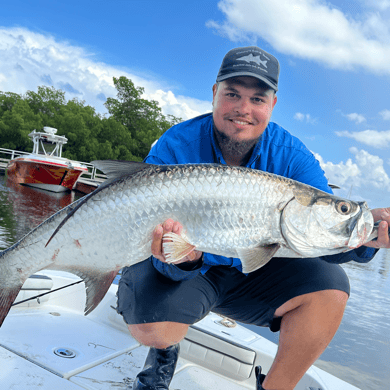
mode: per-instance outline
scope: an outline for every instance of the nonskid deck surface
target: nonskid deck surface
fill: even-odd
[[[146,347],[140,347],[131,352],[122,355],[98,366],[76,375],[67,380],[51,373],[45,369],[41,368],[21,357],[15,356],[12,352],[0,347],[0,361],[7,361],[0,374],[0,381],[2,388],[19,390],[32,389],[48,389],[75,390],[80,388],[98,390],[121,389],[131,389],[135,376],[140,370],[147,352]],[[245,386],[235,383],[204,368],[195,365],[180,357],[174,379],[170,387],[171,390],[184,390],[207,389],[224,390],[253,389],[255,386]]]
[[[47,306],[46,310],[27,310],[23,313],[16,313],[9,316],[1,329],[0,348],[0,357],[1,363],[0,382],[1,388],[23,389],[52,389],[56,388],[67,389],[83,388],[101,390],[130,388],[138,372],[142,369],[148,351],[147,347],[141,346],[126,332],[92,321],[71,311],[60,310],[56,307]],[[170,389],[202,389],[231,390],[252,388],[251,386],[218,374],[181,357]],[[205,354],[201,345],[196,344],[198,356],[205,358]],[[209,351],[216,356],[206,357],[218,364],[218,351]],[[182,348],[184,356],[192,343],[186,340]],[[63,357],[55,354],[61,352]],[[232,361],[228,367],[232,369]],[[75,357],[69,357],[73,352]],[[244,372],[250,373],[250,369]]]
[[[85,293],[83,283],[69,288],[47,295],[38,302],[34,300],[13,308],[0,329],[0,388],[18,390],[33,389],[62,389],[66,390],[87,389],[92,390],[131,389],[135,377],[142,369],[148,349],[132,338],[121,316],[116,313],[116,286],[112,286],[101,304],[88,316],[83,316],[83,307],[85,300]],[[271,365],[278,346],[240,325],[231,328],[224,325],[221,317],[212,313],[191,328],[181,343],[180,356],[170,390],[239,390],[255,388],[254,366],[261,365],[266,373]],[[310,386],[324,390],[359,390],[354,387],[317,368],[310,368],[295,390],[304,390]],[[74,277],[59,277],[57,271],[44,271],[52,278],[53,284],[47,279],[41,281],[44,289],[56,288],[74,282]],[[32,288],[21,293],[21,299],[32,294],[38,295],[41,291],[36,287],[40,280],[35,279]]]

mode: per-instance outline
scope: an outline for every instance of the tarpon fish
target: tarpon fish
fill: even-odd
[[[245,273],[250,273],[264,265],[273,257],[313,257],[344,252],[363,244],[377,236],[372,215],[365,202],[355,202],[337,197],[296,181],[273,174],[248,168],[214,164],[182,165],[152,165],[144,163],[111,161],[94,161],[95,166],[107,174],[108,180],[93,192],[59,211],[42,223],[14,245],[0,253],[0,326],[8,313],[23,284],[29,276],[43,269],[67,271],[75,274],[85,281],[87,295],[85,313],[91,312],[100,302],[120,269],[144,260],[151,256],[152,233],[156,226],[169,218],[180,222],[184,227],[182,235],[169,234],[164,237],[164,249],[167,260],[173,264],[195,249],[205,252],[240,259]]]

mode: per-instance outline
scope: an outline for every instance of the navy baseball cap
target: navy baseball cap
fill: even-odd
[[[255,46],[249,46],[232,49],[225,55],[216,80],[218,82],[225,80],[232,77],[245,76],[249,76],[257,78],[276,91],[278,90],[278,80],[280,69],[279,62],[274,56]]]

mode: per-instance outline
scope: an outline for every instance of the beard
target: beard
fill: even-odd
[[[255,146],[258,142],[260,140],[261,136],[254,139],[238,141],[221,132],[214,124],[213,128],[215,133],[218,144],[225,159],[228,157],[234,157],[235,159],[239,159],[243,162],[249,158]]]

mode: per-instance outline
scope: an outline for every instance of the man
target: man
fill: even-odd
[[[257,389],[276,390],[292,390],[307,370],[325,349],[338,329],[350,291],[347,275],[337,263],[354,260],[360,262],[371,261],[378,247],[389,247],[387,228],[390,218],[386,209],[372,210],[375,220],[382,219],[378,240],[345,254],[313,259],[273,259],[263,267],[248,275],[243,275],[240,260],[193,251],[177,265],[166,264],[162,247],[162,236],[169,232],[180,233],[183,228],[179,221],[167,220],[154,230],[152,246],[153,257],[124,270],[118,289],[118,312],[122,314],[132,335],[141,343],[151,347],[143,371],[138,374],[132,389],[168,389],[177,362],[179,349],[178,344],[184,337],[189,326],[203,318],[210,310],[241,322],[269,327],[273,331],[280,331],[279,348],[273,364],[266,377],[257,369]],[[327,192],[332,192],[317,160],[299,140],[270,120],[273,109],[277,101],[276,92],[278,88],[279,64],[276,58],[257,47],[235,48],[224,57],[213,91],[213,112],[176,125],[165,133],[151,151],[145,162],[157,164],[200,163],[218,163],[245,166],[278,174],[311,185]]]

